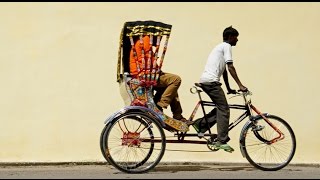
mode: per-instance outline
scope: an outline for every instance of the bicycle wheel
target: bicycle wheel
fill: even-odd
[[[100,148],[104,158],[108,161],[109,161],[106,151],[105,152],[106,147],[104,142],[105,138],[105,134],[108,126],[107,124],[103,129],[100,136]],[[152,148],[149,150],[151,151],[154,149]],[[133,117],[131,118],[136,118],[134,117]],[[145,157],[148,158],[148,157],[149,156]],[[144,162],[143,160],[142,162]]]
[[[128,173],[142,173],[150,170],[156,166],[160,161],[164,154],[166,143],[164,132],[160,123],[149,116],[145,114],[137,112],[130,112],[119,116],[107,124],[101,138],[101,149],[104,156],[109,163],[121,171]]]
[[[296,139],[294,133],[292,129],[287,122],[279,117],[272,115],[266,115],[267,119],[277,128],[279,129],[281,133],[279,133],[273,128],[261,117],[256,121],[256,125],[252,123],[245,127],[241,133],[240,145],[246,159],[255,167],[262,170],[269,171],[275,171],[281,169],[290,163],[295,153],[296,147]]]
[[[105,152],[105,148],[104,144],[106,143],[103,143],[104,136],[106,129],[108,125],[105,125],[101,133],[100,138],[100,149],[103,156],[107,161],[107,157]]]

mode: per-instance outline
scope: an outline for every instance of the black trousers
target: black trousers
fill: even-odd
[[[212,102],[216,104],[217,108],[216,118],[217,128],[217,132],[218,134],[217,139],[222,143],[227,143],[230,139],[228,135],[229,130],[228,129],[229,126],[230,112],[229,106],[224,92],[222,88],[221,87],[222,84],[219,82],[212,82],[208,83],[201,83],[203,91],[207,93],[207,95],[211,98]]]
[[[216,119],[217,109],[215,108],[213,109],[203,117],[199,118],[195,120],[194,121],[195,125],[199,128],[199,132],[204,133],[210,129],[210,128],[216,124]],[[207,123],[208,121],[208,125]]]

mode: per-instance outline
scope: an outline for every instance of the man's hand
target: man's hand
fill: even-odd
[[[243,92],[247,92],[248,90],[248,88],[242,85],[238,87],[240,88],[239,91]]]
[[[236,94],[237,92],[237,91],[232,89],[228,89],[227,95],[228,94]]]

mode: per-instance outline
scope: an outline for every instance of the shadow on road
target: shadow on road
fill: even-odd
[[[257,171],[258,169],[252,166],[231,166],[225,167],[217,166],[219,167],[212,166],[194,165],[177,165],[173,166],[158,166],[153,169],[152,172],[170,172],[172,173],[184,171],[200,171],[204,170],[217,171],[233,171],[231,172],[240,171]],[[302,170],[289,168],[285,168],[280,170],[281,171],[300,171]]]
[[[222,171],[243,171],[243,170],[247,171],[251,171],[255,168],[251,167],[231,167],[221,167],[217,168],[210,166],[201,166],[201,165],[196,166],[188,165],[190,166],[182,165],[178,165],[173,167],[171,166],[159,166],[153,169],[155,170],[152,171],[157,172],[170,172],[172,173],[182,171],[198,171],[205,170]]]

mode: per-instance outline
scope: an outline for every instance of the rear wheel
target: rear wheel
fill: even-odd
[[[295,153],[296,147],[296,139],[293,131],[289,124],[285,121],[279,117],[272,115],[268,115],[267,118],[271,123],[271,125],[265,121],[262,117],[256,120],[256,124],[254,123],[249,124],[242,132],[241,135],[240,145],[247,160],[254,166],[259,169],[267,171],[273,171],[281,169],[290,163]],[[274,130],[278,129],[279,131]]]
[[[160,123],[151,117],[143,113],[135,112],[129,112],[117,117],[107,124],[101,134],[100,143],[102,153],[108,162],[121,171],[128,173],[142,173],[150,170],[156,166],[160,161],[164,154],[166,143],[164,132]]]

